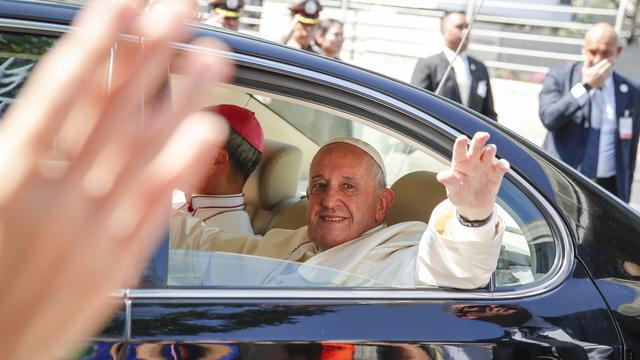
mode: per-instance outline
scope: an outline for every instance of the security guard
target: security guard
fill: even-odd
[[[320,14],[322,7],[318,0],[303,0],[292,5],[289,9],[292,15],[292,19],[284,35],[280,41],[289,46],[317,53],[321,53],[321,51],[315,43],[315,30],[317,25],[320,21]]]
[[[231,30],[238,31],[240,22],[239,20],[244,4],[244,0],[214,0],[209,3],[211,11],[209,18],[204,23],[215,26],[220,26]]]

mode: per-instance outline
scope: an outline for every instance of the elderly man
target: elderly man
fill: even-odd
[[[208,225],[216,227],[233,234],[253,236],[253,230],[249,216],[245,211],[245,200],[242,191],[245,183],[252,172],[260,162],[264,148],[264,137],[262,129],[254,113],[242,107],[230,104],[222,104],[205,109],[205,110],[222,116],[227,122],[230,128],[228,138],[223,148],[218,150],[213,160],[207,168],[207,176],[200,182],[187,185],[185,194],[186,198],[181,203],[180,209],[198,218]]]
[[[548,130],[543,147],[549,153],[565,162],[596,182],[625,202],[629,201],[634,173],[640,128],[640,99],[638,90],[632,82],[613,71],[615,61],[622,49],[614,29],[607,23],[598,23],[587,32],[582,44],[582,54],[584,61],[567,66],[552,69],[546,77],[540,95],[539,115],[543,124]]]
[[[469,26],[464,13],[460,12],[445,13],[441,21],[441,31],[444,43],[443,51],[427,58],[419,59],[415,67],[411,82],[415,86],[434,92],[444,80],[440,94],[445,97],[464,105],[495,120],[498,118],[494,108],[493,99],[489,76],[486,66],[479,60],[466,54],[466,50],[468,46],[469,36],[462,42]],[[448,74],[446,79],[443,79],[446,71],[452,61],[453,68]],[[460,46],[460,52],[457,57],[454,55]]]
[[[383,160],[374,148],[361,140],[350,138],[338,138],[323,146],[313,159],[310,170],[308,226],[293,230],[273,229],[262,238],[239,238],[225,234],[181,213],[174,214],[172,221],[172,247],[180,249],[205,250],[249,254],[306,263],[335,269],[369,278],[380,284],[395,286],[431,285],[462,288],[475,288],[485,286],[496,266],[504,226],[496,215],[495,199],[503,176],[509,166],[506,160],[495,160],[496,146],[486,144],[490,134],[480,132],[474,136],[467,150],[468,139],[462,135],[454,144],[451,169],[438,174],[438,179],[446,186],[449,200],[439,205],[432,214],[428,226],[422,222],[407,222],[385,227],[384,220],[394,198],[393,192],[385,186]]]

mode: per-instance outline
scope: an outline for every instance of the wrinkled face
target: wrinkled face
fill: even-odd
[[[614,62],[621,50],[621,48],[617,43],[616,38],[610,34],[604,33],[599,31],[595,31],[585,38],[582,45],[582,53],[586,67],[590,67],[605,59],[609,59]]]
[[[239,29],[239,25],[240,23],[239,18],[235,17],[228,17],[223,15],[219,15],[219,19],[218,20],[222,27],[232,30],[236,31]]]
[[[297,22],[294,27],[292,34],[292,38],[299,43],[302,48],[308,48],[313,41],[315,34],[315,30],[316,24],[306,24],[299,22]]]
[[[444,41],[446,46],[453,51],[455,51],[464,37],[464,33],[468,30],[468,24],[466,20],[464,15],[459,13],[452,13],[447,16],[443,21],[442,28],[442,33]],[[465,51],[468,45],[469,38],[468,36],[460,51]]]
[[[318,247],[324,250],[354,239],[366,231],[383,222],[386,211],[382,203],[381,192],[377,184],[374,168],[377,164],[366,152],[352,145],[344,143],[335,143],[324,147],[317,154],[312,162],[310,172],[310,181],[308,189],[309,205],[309,217],[308,236]]]
[[[344,40],[343,33],[343,29],[342,25],[336,23],[329,28],[325,34],[321,44],[323,49],[326,53],[333,54],[337,55],[340,51],[342,47]]]

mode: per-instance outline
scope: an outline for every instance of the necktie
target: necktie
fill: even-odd
[[[470,81],[469,74],[463,59],[461,56],[457,56],[453,63],[453,67],[455,72],[456,80],[460,93],[462,104],[466,106],[468,105],[468,101],[470,90]]]
[[[581,167],[581,172],[587,177],[592,179],[596,178],[597,172],[598,155],[600,134],[600,130],[602,123],[602,115],[603,110],[601,98],[601,93],[600,89],[595,89],[591,95],[590,100],[591,105],[590,116],[590,124],[585,153]]]

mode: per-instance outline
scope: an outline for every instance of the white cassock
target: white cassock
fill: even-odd
[[[264,236],[244,237],[230,234],[205,224],[197,218],[180,211],[173,212],[171,223],[171,249],[179,254],[182,262],[193,255],[208,252],[243,254],[282,260],[305,264],[296,270],[304,277],[313,276],[313,269],[307,269],[304,265],[339,270],[341,275],[329,280],[332,285],[366,284],[361,279],[370,279],[369,284],[401,287],[432,286],[471,289],[485,286],[496,268],[505,224],[497,215],[497,206],[489,223],[481,227],[473,228],[462,226],[455,217],[455,208],[447,199],[435,208],[427,224],[415,221],[399,223],[388,227],[381,225],[366,232],[357,238],[324,251],[319,250],[308,238],[306,226],[295,230],[273,229]],[[209,271],[210,264],[200,266],[200,271]],[[255,283],[265,284],[264,276]],[[186,267],[197,268],[190,259],[191,263]],[[348,275],[355,274],[356,282]],[[262,274],[251,274],[256,278]]]
[[[199,219],[209,226],[214,227],[231,234],[245,236],[253,236],[254,234],[250,218],[248,214],[245,210],[245,199],[243,194],[217,195],[205,195],[193,194],[191,200],[191,204],[187,203],[182,192],[174,191],[174,208],[185,212]]]

